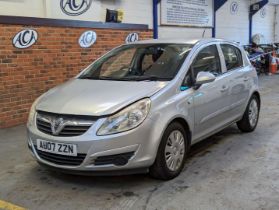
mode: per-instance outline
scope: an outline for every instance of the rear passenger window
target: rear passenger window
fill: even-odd
[[[228,44],[223,44],[222,43],[221,48],[223,52],[227,69],[229,71],[243,66],[242,54],[240,50],[238,48]]]
[[[192,65],[193,75],[195,79],[197,75],[200,71],[209,72],[217,76],[222,73],[220,62],[219,54],[217,49],[216,45],[212,45],[207,47],[206,47],[199,52]]]

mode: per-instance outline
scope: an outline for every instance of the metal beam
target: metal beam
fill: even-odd
[[[226,0],[214,0],[213,5],[213,24],[212,33],[212,37],[215,38],[216,34],[216,12],[228,1]]]
[[[269,0],[262,0],[262,1],[255,3],[251,5],[250,4],[249,20],[249,42],[251,45],[252,41],[252,32],[253,20],[253,16],[259,11],[266,5],[269,3]]]
[[[268,4],[269,0],[262,0],[262,1],[255,3],[251,5],[250,6],[250,11],[249,15],[252,17],[253,16],[266,5]]]
[[[228,0],[214,0],[214,12],[218,11],[227,1]]]
[[[162,0],[153,0],[153,37],[154,39],[158,39],[158,3]]]

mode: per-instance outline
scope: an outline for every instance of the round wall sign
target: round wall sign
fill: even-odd
[[[264,18],[266,17],[266,12],[267,14],[266,10],[266,9],[267,8],[263,7],[260,12],[261,17]]]
[[[91,5],[93,0],[60,0],[60,6],[62,11],[66,14],[70,16],[76,16],[80,15],[84,13],[89,9]]]
[[[14,47],[21,49],[27,48],[31,46],[36,42],[38,38],[38,34],[35,30],[29,29],[25,29],[16,34],[13,39],[13,43]]]
[[[139,40],[139,36],[138,33],[130,33],[126,38],[125,42],[128,43],[130,43],[135,42]]]
[[[230,8],[230,12],[233,16],[234,15],[238,13],[238,9],[239,7],[238,2],[232,2]]]
[[[78,42],[79,42],[80,47],[84,48],[88,48],[93,45],[96,41],[97,40],[97,36],[96,32],[92,31],[85,31],[80,37]]]

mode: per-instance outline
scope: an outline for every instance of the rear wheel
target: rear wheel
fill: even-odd
[[[259,117],[260,105],[260,103],[258,97],[255,95],[253,95],[250,100],[247,107],[242,119],[238,122],[237,123],[238,128],[242,131],[245,132],[250,132],[254,131],[257,125]]]
[[[185,129],[183,127],[180,123],[174,122],[168,126],[164,133],[158,150],[156,159],[154,163],[150,168],[150,175],[155,178],[165,180],[169,180],[174,178],[179,175],[184,165],[186,158],[187,151],[189,146]]]

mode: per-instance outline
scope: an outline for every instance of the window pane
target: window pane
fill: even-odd
[[[103,57],[97,60],[80,78],[91,79],[103,79],[131,81],[138,80],[145,80],[149,78],[155,78],[159,80],[171,80],[175,77],[177,73],[191,49],[193,45],[187,44],[132,44],[130,45],[124,45],[120,47],[113,50]]]
[[[106,76],[106,77],[111,76],[122,76],[122,74],[125,74],[130,65],[130,63],[133,57],[136,50],[137,49],[132,48],[125,51],[120,52],[120,53],[113,56],[109,59],[102,65],[100,71],[100,75],[101,77]]]
[[[243,66],[242,56],[241,51],[237,48],[231,45],[225,44],[221,46],[224,55],[226,66],[228,71],[239,67]]]
[[[194,75],[194,78],[196,78],[197,74],[202,71],[207,72],[213,73],[216,77],[217,76],[222,73],[220,64],[220,60],[218,51],[216,45],[213,45],[206,47],[200,51],[193,63],[192,66],[193,71]]]

